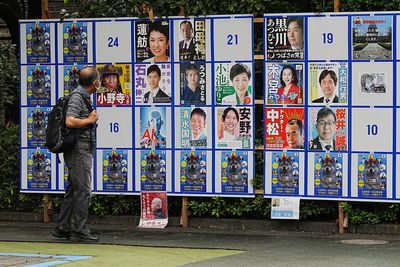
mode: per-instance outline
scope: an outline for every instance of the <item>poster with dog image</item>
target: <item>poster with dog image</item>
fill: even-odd
[[[81,62],[87,62],[88,48],[88,39],[87,26],[87,22],[63,22],[63,45],[64,63]]]
[[[45,145],[46,139],[47,117],[51,109],[48,107],[37,107],[35,108],[27,108],[27,130],[26,134],[27,138],[27,143],[28,147],[42,147]]]
[[[52,167],[51,154],[48,150],[44,149],[29,149],[27,152],[27,190],[36,190],[43,191],[51,189],[52,171]]]
[[[128,151],[119,149],[111,149],[107,150],[103,150],[102,165],[102,175],[103,191],[127,191],[127,187],[128,169],[129,167],[128,162]]]
[[[27,89],[27,101],[29,106],[50,106],[51,98],[51,93],[52,79],[51,74],[52,74],[50,66],[36,65],[38,66],[28,66],[26,75]]]
[[[141,151],[140,164],[141,169],[140,174],[141,186],[141,190],[146,191],[166,191],[166,170],[167,166],[166,157],[166,151],[152,150],[153,151],[147,150],[145,151]]]
[[[180,156],[180,191],[183,192],[206,193],[207,181],[207,152],[203,150],[194,150],[192,151],[181,151]]]
[[[272,195],[299,195],[299,153],[297,152],[272,152],[272,164],[271,168],[272,174]]]
[[[36,23],[30,23],[26,25],[26,34],[25,32],[26,43],[27,63],[50,63],[51,58],[51,44],[50,23],[38,22]]]
[[[248,193],[249,166],[249,159],[247,151],[222,151],[221,154],[221,185],[222,193]]]
[[[140,221],[138,227],[145,228],[164,228],[168,223],[168,215],[167,196],[167,192],[141,192],[141,212]]]
[[[341,153],[324,153],[320,152],[315,154],[314,159],[314,189],[315,195],[319,196],[336,197],[342,197],[343,175],[343,157]]]
[[[62,96],[67,96],[76,89],[79,85],[79,70],[85,66],[83,65],[74,64],[72,65],[65,65],[62,67],[63,69],[62,73],[59,72],[59,74],[62,78],[62,82],[63,86],[62,88],[63,90],[62,94],[59,90],[59,95]]]
[[[357,163],[358,169],[358,196],[361,198],[387,198],[387,156],[384,154],[366,154],[359,154]]]

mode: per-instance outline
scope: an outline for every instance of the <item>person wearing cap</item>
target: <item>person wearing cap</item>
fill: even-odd
[[[121,70],[120,70],[115,66],[110,64],[106,64],[103,68],[100,69],[101,77],[101,86],[100,90],[97,91],[97,93],[108,93],[113,92],[118,93],[122,93],[122,87],[120,82],[119,77],[121,74]]]

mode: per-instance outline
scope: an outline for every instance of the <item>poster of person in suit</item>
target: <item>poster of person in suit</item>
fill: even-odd
[[[176,23],[177,27],[179,24],[179,61],[204,61],[206,58],[206,31],[205,20],[198,19],[190,20],[177,21]]]

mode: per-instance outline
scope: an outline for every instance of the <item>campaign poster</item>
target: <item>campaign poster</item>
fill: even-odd
[[[216,134],[215,132],[216,144],[216,148],[240,148],[244,149],[253,147],[253,113],[252,108],[244,107],[217,107],[215,111],[215,126]]]
[[[141,169],[140,173],[141,185],[141,190],[146,191],[166,191],[166,170],[167,166],[166,159],[166,151],[154,150],[148,150],[146,151],[140,151],[141,156],[140,163]]]
[[[341,108],[325,107],[321,108],[311,107],[308,110],[308,126],[309,150],[313,150],[344,151],[348,149],[348,112],[347,108]]]
[[[252,70],[252,63],[216,63],[215,66],[215,90],[216,104],[223,105],[253,105]]]
[[[28,149],[27,154],[28,159],[27,160],[27,189],[36,190],[40,190],[44,191],[47,190],[51,190],[52,170],[54,172],[51,160],[51,153],[45,149],[41,149]]]
[[[369,72],[359,73],[358,81],[360,81],[359,87],[360,89],[360,94],[367,96],[372,95],[384,95],[388,92],[387,74],[386,72],[376,71],[372,72]]]
[[[135,79],[134,83],[135,93],[135,104],[171,104],[171,87],[172,83],[171,78],[171,64],[154,64],[150,65],[142,64],[135,64]]]
[[[266,59],[271,60],[289,60],[304,59],[304,26],[303,17],[270,17],[266,19]]]
[[[206,63],[188,63],[186,64],[180,64],[180,84],[180,105],[205,105],[207,96],[206,69]]]
[[[374,198],[383,199],[387,197],[387,158],[385,154],[359,154],[357,159],[358,173],[358,194],[359,198]]]
[[[51,66],[36,65],[38,66],[27,66],[27,79],[26,77],[27,85],[27,100],[29,106],[49,106],[51,101],[51,86],[52,81],[51,74]]]
[[[168,223],[168,215],[167,196],[167,192],[141,192],[141,215],[139,225],[138,227],[145,228],[164,228]]]
[[[319,152],[315,153],[314,162],[314,191],[316,196],[331,197],[342,197],[343,175],[343,158],[341,153],[331,153]]]
[[[272,174],[271,178],[272,186],[272,195],[299,195],[299,162],[300,158],[298,152],[272,152],[272,166],[271,170]]]
[[[87,22],[63,22],[63,47],[64,63],[87,62],[88,48],[88,41]]]
[[[103,150],[102,163],[102,175],[103,191],[127,191],[128,168],[130,168],[128,164],[128,151],[119,149],[110,149],[108,150]]]
[[[166,131],[167,133],[166,116],[166,107],[142,107],[140,110],[140,148],[165,148],[167,144],[167,138]]]
[[[122,105],[131,105],[131,90],[132,86],[131,81],[131,64],[100,64],[96,65],[101,77],[101,88],[96,91],[96,105],[99,106]]]
[[[75,64],[73,65],[65,65],[63,69],[63,96],[67,96],[79,86],[79,70],[85,66],[81,65]]]
[[[187,148],[193,147],[198,148],[204,148],[211,147],[212,141],[212,118],[211,109],[208,107],[196,107],[184,107],[176,108],[175,111],[177,111],[176,116],[177,122],[176,143],[176,147]]]
[[[35,64],[36,63],[49,63],[51,59],[51,50],[50,46],[51,44],[50,27],[50,23],[40,22],[32,23],[27,24],[25,36],[26,36],[26,43],[27,63]]]
[[[206,21],[203,19],[186,19],[188,20],[177,21],[176,25],[179,26],[179,29],[174,29],[179,31],[179,40],[178,38],[179,46],[179,61],[206,61]]]
[[[283,104],[304,105],[304,63],[266,63],[266,85],[267,90],[266,95],[268,105],[269,104]]]
[[[393,33],[392,16],[352,16],[352,54],[354,60],[379,60],[392,59],[392,37]]]
[[[249,156],[247,151],[221,151],[221,157],[218,161],[221,165],[221,189],[222,193],[248,193],[249,165]]]
[[[151,63],[160,62],[170,62],[170,36],[169,21],[165,20],[152,22],[150,21],[137,21],[135,24],[135,44],[136,62],[147,62]]]
[[[182,151],[180,154],[180,192],[201,193],[206,193],[207,185],[207,173],[210,163],[207,164],[207,152],[204,150],[195,150],[191,151]]]
[[[26,132],[27,137],[28,147],[43,147],[46,142],[46,132],[48,117],[48,115],[51,109],[48,107],[38,107],[34,108],[30,107],[27,110],[27,134]]]
[[[265,149],[304,149],[304,108],[265,108]]]
[[[347,62],[320,62],[316,63],[309,63],[308,76],[308,86],[310,94],[310,98],[312,103],[334,104],[347,104],[348,100],[348,66]]]

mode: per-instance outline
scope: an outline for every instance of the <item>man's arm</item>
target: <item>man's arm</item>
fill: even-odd
[[[95,110],[94,110],[89,114],[90,115],[86,118],[81,119],[69,116],[70,117],[66,117],[66,126],[69,128],[82,128],[93,124],[97,121],[99,116]]]

